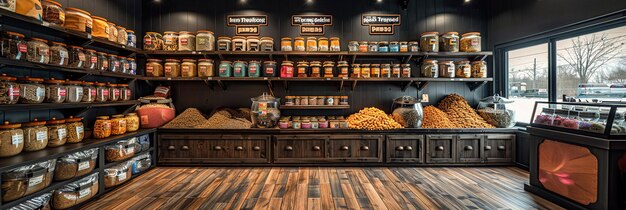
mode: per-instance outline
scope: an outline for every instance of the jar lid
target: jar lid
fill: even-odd
[[[360,64],[352,64],[353,67],[360,67]]]
[[[212,62],[210,63],[214,62],[212,59],[200,59],[197,61],[202,62]]]
[[[178,34],[178,32],[170,31],[165,31],[164,34]]]
[[[106,85],[109,87],[116,87],[119,85],[115,84],[112,84],[110,83]]]
[[[237,63],[241,63],[245,64],[248,62],[244,61],[238,60],[234,62]]]
[[[135,31],[133,30],[127,30],[127,33],[135,33]]]
[[[66,82],[63,80],[58,80],[54,78],[50,78],[50,79],[44,81],[44,83],[49,84],[63,84]]]
[[[46,123],[50,125],[54,125],[61,124],[65,123],[65,120],[61,119],[57,120],[56,118],[52,118],[52,119],[47,121]]]
[[[221,61],[221,63],[224,63],[229,64],[233,62],[229,61]]]
[[[65,122],[69,123],[82,121],[83,118],[82,117],[78,117],[70,116],[70,117],[65,119]]]
[[[404,41],[401,41],[398,43],[406,45],[408,42]]]
[[[180,60],[176,59],[167,59],[164,61],[169,62],[180,62]]]
[[[101,120],[109,120],[109,116],[100,116],[96,117],[96,119]]]
[[[92,19],[95,19],[100,20],[106,22],[108,22],[108,20],[102,17],[96,16],[91,16]]]
[[[179,34],[183,34],[194,35],[195,33],[187,31],[180,31]]]
[[[317,38],[315,37],[307,37],[308,40],[317,40]]]
[[[459,61],[455,62],[457,63],[470,63],[470,61],[468,60],[461,60]]]
[[[24,35],[16,32],[7,32],[8,35],[13,36],[17,36],[21,38],[24,38]]]
[[[92,15],[88,12],[84,10],[79,9],[77,8],[69,7],[64,10],[69,11],[73,11],[83,13],[89,16],[90,16]]]
[[[39,126],[45,125],[46,123],[46,121],[40,121],[36,118],[34,119],[33,120],[33,121],[24,123],[22,124],[26,127]]]
[[[18,78],[18,81],[22,81],[33,82],[41,83],[45,80],[42,78],[32,78],[28,76],[20,78]]]
[[[259,39],[259,37],[257,36],[248,36],[247,39]]]
[[[300,40],[304,40],[304,38],[302,37],[296,37],[293,39]]]
[[[197,61],[194,59],[184,59],[181,61],[186,62],[190,62],[194,63]]]
[[[328,40],[328,38],[324,37],[320,37],[319,40]],[[313,36],[312,38],[314,38]]]
[[[72,85],[79,85],[83,83],[80,81],[75,81],[67,80],[66,79],[65,84]]]
[[[96,82],[95,85],[97,86],[101,86],[102,87],[106,85],[106,83],[100,83]]]
[[[133,112],[129,113],[127,113],[126,116],[137,116],[137,114]]]
[[[410,41],[409,44],[419,44],[419,42],[415,41]]]
[[[229,37],[224,36],[221,36],[217,38],[220,39],[231,40],[231,38]]]
[[[89,86],[94,85],[94,82],[90,82],[84,81],[80,84]]]
[[[241,36],[234,36],[233,39],[245,39],[245,37]]]
[[[266,40],[273,41],[273,38],[269,37],[262,37],[259,39],[265,41]]]
[[[437,35],[440,33],[438,32],[425,32],[421,34],[422,36],[427,35]]]
[[[347,97],[349,96],[340,96],[340,98],[345,99],[349,98]]]
[[[372,67],[378,67],[382,64],[371,64]]]
[[[46,43],[49,42],[47,40],[39,38],[31,38],[32,41],[38,41]]]
[[[0,129],[7,129],[20,128],[21,126],[21,124],[17,123],[19,124],[10,124],[10,122],[9,121],[5,121],[1,126],[0,124]]]
[[[63,7],[62,6],[60,3],[50,0],[44,0],[45,3],[50,3],[55,5],[59,7]]]
[[[118,87],[129,87],[129,85],[127,84],[117,84]]]
[[[127,60],[132,61],[136,60],[133,58],[127,58]]]
[[[118,115],[113,115],[110,117],[115,118],[121,118],[125,116],[121,114],[116,114]]]
[[[265,61],[262,63],[269,64],[274,64],[277,62],[275,61]]]
[[[101,52],[95,52],[100,55],[107,56],[107,53]]]
[[[158,59],[147,59],[148,62],[162,62],[162,60]]]
[[[97,50],[89,49],[85,49],[85,51],[90,52],[91,52],[95,53],[96,51]]]
[[[469,32],[462,34],[462,36],[476,35],[480,35],[480,32]]]
[[[160,34],[157,32],[146,32],[147,35]]]
[[[289,37],[284,37],[282,38],[281,39],[281,40],[285,41],[289,41],[293,40]]]
[[[453,63],[453,61],[451,60],[441,60],[443,61],[439,61],[439,63]]]
[[[382,45],[384,45],[382,44],[386,45],[390,42],[387,41],[382,41],[378,43]]]
[[[198,33],[202,33],[215,34],[211,31],[207,30],[198,30],[197,33],[200,34]]]
[[[358,43],[362,44],[368,44],[368,42],[366,41],[362,41]]]
[[[361,64],[361,66],[365,67],[369,67],[372,65],[370,64]]]
[[[115,28],[118,28],[120,30],[126,30],[126,28],[122,26],[118,26]]]
[[[428,59],[423,61],[424,62],[432,63],[436,63],[439,61],[435,60],[432,60]]]
[[[0,75],[0,80],[5,81],[16,81],[17,78],[15,77],[9,76],[5,74],[1,74],[3,75]]]
[[[393,44],[398,44],[398,41],[391,41],[388,43]]]
[[[486,63],[486,61],[474,61],[470,63],[474,64],[477,64]]]
[[[329,39],[334,40],[338,40],[341,38],[337,37],[332,37]]]
[[[63,43],[57,42],[50,42],[54,45],[58,45],[59,46],[66,47],[67,45]]]
[[[444,35],[458,35],[458,32],[445,32]]]

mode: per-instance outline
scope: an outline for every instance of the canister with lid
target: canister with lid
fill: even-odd
[[[7,76],[6,74],[2,74],[0,77],[0,90],[2,90],[2,92],[0,92],[0,104],[15,104],[18,102],[20,94],[20,89],[19,85],[15,82],[18,79],[15,77]]]
[[[400,47],[399,42],[395,41],[391,41],[393,42],[389,42],[389,51],[392,52],[400,52]]]
[[[124,115],[113,115],[111,118],[111,134],[114,135],[121,135],[125,133],[126,133],[126,127],[127,129],[126,123],[126,119],[125,121]]]
[[[472,78],[486,78],[487,76],[487,63],[484,61],[474,61],[471,63],[472,67]]]
[[[67,92],[66,102],[71,103],[75,103],[82,102],[82,101],[84,94],[84,89],[81,81],[73,81],[67,80],[69,81],[65,81]]]
[[[70,46],[69,55],[69,67],[76,68],[82,68],[85,66],[86,60],[86,56],[84,52],[82,47],[74,46]]]
[[[61,66],[67,66],[69,61],[68,62],[69,56],[69,52],[67,49],[67,45],[57,42],[52,42],[51,41],[52,45],[50,48],[50,60],[49,64]]]
[[[381,75],[381,64],[371,64],[371,70],[370,77],[373,78],[379,78]]]
[[[130,89],[128,84],[118,84],[118,88],[120,91],[120,100],[123,101],[128,101],[132,99],[132,90]]]
[[[100,71],[104,71],[108,70],[109,64],[108,58],[106,53],[102,52],[97,52],[98,59],[97,61],[97,65],[96,69]]]
[[[183,61],[181,65],[181,76],[184,77],[190,78],[191,77],[196,77],[197,75],[197,67],[196,60],[192,59],[185,59],[181,60]]]
[[[281,38],[281,51],[291,51],[293,50],[292,43],[292,39],[288,37],[285,37]]]
[[[326,78],[330,78],[335,77],[338,75],[335,69],[335,63],[332,61],[325,61],[323,64],[323,70],[324,68],[323,75]]]
[[[439,65],[439,77],[444,78],[454,78],[455,74],[455,66],[453,61],[445,60],[444,61],[440,61],[438,65]]]
[[[246,77],[247,75],[247,62],[237,60],[239,61],[235,61],[233,65],[233,76],[236,77]]]
[[[118,56],[112,54],[108,54],[108,56],[109,66],[108,71],[113,72],[121,72],[121,63]]]
[[[251,61],[250,61],[248,65],[248,77],[260,77],[260,75],[261,65],[259,61],[253,61],[255,60]]]
[[[308,77],[310,73],[309,72],[309,63],[305,61],[301,61],[297,63],[297,77],[304,78]]]
[[[110,97],[109,89],[110,88],[106,87],[106,83],[95,83],[96,89],[96,97],[95,101],[98,102],[104,102],[108,101]]]
[[[233,66],[232,62],[228,61],[221,61],[219,67],[219,76],[222,77],[232,77],[233,75]]]
[[[408,43],[409,48],[409,52],[419,52],[419,47],[420,49],[419,42],[415,41],[412,41]]]
[[[389,52],[389,42],[385,41],[381,41],[379,44],[378,52]]]
[[[42,17],[44,21],[55,24],[55,25],[59,26],[63,26],[65,21],[65,12],[61,4],[57,2],[50,0],[45,0],[41,1],[43,9]]]
[[[370,78],[371,74],[371,64],[361,64],[361,71],[360,78]]]
[[[118,33],[118,37],[117,42],[118,43],[122,45],[127,45],[128,39],[128,34],[126,28],[121,26],[117,26]]]
[[[438,66],[438,61],[436,60],[424,60],[422,64],[421,63],[420,73],[421,71],[420,75],[421,77],[432,78],[438,78],[439,71]]]
[[[296,37],[294,40],[294,51],[306,51],[306,46],[305,39],[302,37]]]
[[[127,58],[128,62],[130,66],[130,72],[127,73],[129,74],[134,75],[138,74],[136,73],[137,71],[137,64],[135,59],[133,58]]]
[[[58,80],[54,78],[49,79],[44,81],[46,85],[46,102],[53,103],[64,103],[67,97],[67,88],[65,85],[65,81],[63,80]]]
[[[44,79],[38,78],[23,77],[18,79],[19,85],[19,103],[28,104],[37,104],[41,103],[45,100],[46,94],[46,88],[44,84],[43,86]]]
[[[322,65],[320,61],[311,61],[310,64],[310,77],[317,78],[323,77],[322,76]]]
[[[439,33],[437,32],[425,32],[421,34],[420,41],[420,51],[425,52],[438,52],[439,50]]]
[[[144,50],[162,50],[163,48],[164,41],[162,35],[156,32],[146,32],[146,34],[143,38],[143,46]]]
[[[379,77],[386,78],[390,78],[391,76],[392,71],[391,66],[391,64],[381,64],[381,76]]]
[[[28,44],[24,39],[24,35],[19,33],[13,32],[7,32],[7,38],[1,40],[3,47],[1,48],[2,56],[10,59],[17,60],[27,60]]]
[[[49,63],[50,59],[50,48],[47,43],[48,41],[43,39],[37,38],[33,38],[26,44],[28,45],[27,56],[27,60],[31,62],[38,63],[42,63],[46,64]]]
[[[140,126],[140,122],[139,118],[136,113],[129,113],[125,115],[125,117],[127,128],[127,132],[134,132],[138,130]]]
[[[368,51],[371,52],[378,52],[379,46],[378,42],[369,42]]]
[[[463,61],[457,61],[455,64],[455,77],[460,78],[470,78],[472,75],[472,66],[470,65],[470,61],[466,60],[461,60]]]
[[[254,36],[250,36],[246,38],[247,51],[260,51],[260,42],[259,37]]]
[[[220,51],[230,51],[231,49],[231,45],[232,41],[230,37],[226,37],[222,36],[223,37],[218,37],[217,46],[217,50]]]
[[[363,41],[359,42],[359,45],[358,52],[368,52],[369,48],[368,42],[366,41]]]
[[[108,25],[107,30],[109,31],[106,31],[108,38],[109,41],[113,42],[117,42],[118,37],[118,33],[117,26],[115,23],[111,22],[107,22]]]
[[[64,25],[63,26],[68,29],[88,33],[86,34],[91,34],[92,32],[93,19],[91,18],[91,14],[83,10],[75,8],[66,8],[65,21]]]
[[[81,84],[83,88],[83,91],[82,102],[94,102],[96,99],[97,93],[95,85],[94,87],[94,82],[82,82]]]
[[[318,51],[329,51],[329,39],[325,37],[320,37],[318,40]]]
[[[48,128],[48,147],[58,147],[64,145],[67,141],[67,125],[65,124],[65,120],[53,118],[45,123]]]
[[[93,137],[97,139],[99,139],[106,138],[111,136],[111,129],[112,129],[111,125],[111,121],[109,117],[107,116],[97,116],[94,124],[93,131]]]
[[[247,51],[247,45],[246,38],[242,36],[234,36],[232,40],[232,51]]]
[[[392,64],[391,67],[391,77],[394,78],[400,78],[402,73],[402,69],[400,64]]]
[[[24,148],[22,149],[25,151],[38,151],[46,148],[48,141],[48,129],[45,125],[47,121],[39,121],[36,117],[33,121],[29,122],[23,123]]]
[[[263,67],[262,76],[265,77],[276,77],[277,75],[277,62],[275,61],[264,61],[263,63]]]
[[[341,51],[341,47],[340,38],[338,37],[331,37],[330,40],[330,51]]]
[[[268,52],[269,51],[273,51],[273,49],[274,43],[273,38],[269,37],[262,37],[260,40],[260,51],[264,51]]]
[[[213,32],[212,31],[204,30],[199,30],[198,32],[197,30],[196,41],[196,50],[199,51],[214,51],[215,49],[215,37]]]
[[[411,73],[412,69],[411,68],[411,64],[402,64],[402,68],[401,77],[404,78],[409,78],[411,77]]]
[[[349,77],[349,66],[347,61],[338,61],[337,68],[338,75],[337,76],[341,78],[345,78]]]
[[[408,42],[402,41],[403,42],[399,42],[400,50],[400,52],[407,52],[409,51],[409,47]]]
[[[352,64],[352,72],[351,77],[354,78],[360,78],[361,76],[361,65],[359,64]]]
[[[178,35],[178,51],[195,51],[196,45],[196,37],[194,33],[192,32],[184,31],[180,31]]]
[[[350,52],[358,52],[360,46],[358,41],[350,41],[348,45],[349,51]]]
[[[16,155],[22,152],[24,145],[24,134],[21,128],[21,124],[11,124],[7,121],[0,125],[0,147],[3,147],[0,151],[0,157],[8,157]]]
[[[95,70],[97,66],[98,62],[98,55],[97,55],[95,50],[91,49],[85,49],[85,51],[84,52],[86,57],[85,62],[85,67],[86,69]]]
[[[162,64],[160,63],[163,62],[159,59],[147,59],[146,70],[146,76],[151,77],[160,77],[164,75],[164,68]]]
[[[138,46],[137,45],[137,38],[135,32],[132,30],[127,30],[127,46],[134,47]]]
[[[213,77],[215,76],[214,67],[214,61],[211,59],[199,59],[198,62],[198,77]]]
[[[480,52],[481,50],[481,37],[479,32],[470,32],[462,35],[462,37],[460,41],[460,50],[463,52]]]
[[[440,43],[439,48],[440,46],[440,51],[445,52],[458,52],[459,50],[459,37],[457,32],[447,32],[440,36]]]
[[[120,94],[121,94],[119,89],[117,85],[118,84],[114,84],[108,83],[107,86],[109,94],[109,101],[110,101],[114,102],[119,100],[120,98]]]
[[[67,128],[67,143],[78,143],[83,141],[84,137],[84,125],[82,121],[83,119],[82,117],[78,117],[70,116],[69,118],[65,119],[65,121]]]
[[[285,78],[290,78],[294,77],[294,69],[293,62],[291,61],[283,61],[281,65],[280,76],[280,77]]]

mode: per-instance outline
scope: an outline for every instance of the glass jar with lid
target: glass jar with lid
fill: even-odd
[[[19,33],[13,32],[7,32],[7,37],[2,39],[2,57],[4,57],[15,60],[27,60],[28,44],[24,39],[24,35]]]
[[[135,32],[136,31],[131,30],[127,30],[127,46],[132,47],[136,47],[137,42],[137,38]]]
[[[262,37],[260,40],[260,51],[264,51],[269,52],[274,50],[274,42],[273,38],[269,37]]]
[[[139,118],[136,113],[129,113],[125,115],[125,119],[127,127],[127,129],[126,127],[127,132],[134,132],[138,130],[140,126],[140,122]]]
[[[264,92],[262,95],[251,99],[252,103],[251,110],[256,110],[253,112],[251,112],[251,122],[253,123],[253,127],[260,128],[274,128],[277,124],[280,118],[280,113],[279,106],[280,104],[278,99]]]
[[[366,41],[361,41],[360,43],[359,41],[359,46],[358,50],[359,48],[358,52],[368,52],[369,48],[368,42]]]
[[[352,72],[351,77],[354,78],[360,78],[361,72],[361,65],[359,64],[352,64]]]
[[[399,41],[400,51],[401,52],[409,52],[409,47],[408,42],[404,41],[400,42]]]
[[[146,34],[143,38],[143,46],[144,50],[149,50],[153,51],[158,50],[162,50],[163,48],[164,43],[163,36],[160,34],[156,32],[146,32]]]
[[[64,145],[67,141],[67,124],[66,126],[65,121],[66,120],[53,118],[45,123],[48,128],[48,147],[58,147]]]
[[[44,81],[46,85],[46,100],[44,101],[51,103],[62,103],[66,101],[67,95],[67,88],[65,85],[65,81],[63,80],[58,80],[54,78],[49,79]]]
[[[63,26],[65,22],[65,12],[61,4],[57,2],[50,0],[43,0],[45,1],[41,1],[42,9],[43,7],[42,17],[44,21],[54,24],[58,26]]]
[[[425,52],[438,52],[439,50],[439,33],[437,32],[425,32],[421,34],[420,41],[420,51]]]
[[[392,107],[392,112],[391,117],[397,122],[404,127],[409,128],[420,128],[422,124],[424,113],[423,115],[423,110],[421,102],[417,99],[413,97],[409,96],[403,96],[393,100]]]
[[[108,40],[109,36],[109,25],[106,19],[102,17],[96,16],[91,16],[91,17],[93,21],[93,25],[92,36],[94,37],[103,38]]]
[[[263,67],[262,76],[265,77],[276,77],[277,75],[277,62],[275,61],[264,61],[263,63]]]
[[[178,51],[195,51],[196,45],[196,37],[194,33],[192,32],[184,31],[180,31],[178,37]]]
[[[408,42],[409,52],[419,52],[419,42],[415,41],[410,41],[412,42]]]
[[[341,47],[340,38],[338,37],[331,37],[330,40],[330,49],[328,50],[333,51],[341,51]]]
[[[281,51],[291,51],[293,50],[292,43],[292,39],[288,37],[285,37],[281,38]]]
[[[69,67],[76,68],[84,68],[86,62],[86,58],[87,59],[82,47],[74,46],[70,46],[69,55]]]
[[[461,60],[463,61],[457,61],[455,64],[455,77],[460,78],[470,78],[472,74],[471,65],[470,66],[470,61],[466,60]]]
[[[167,59],[165,60],[164,71],[164,76],[167,77],[171,78],[174,77],[180,77],[180,73],[181,67],[180,60],[176,59]]]
[[[422,64],[421,63],[420,73],[421,71],[420,75],[421,77],[432,78],[438,78],[439,71],[438,66],[438,61],[436,60],[424,60]]]
[[[230,51],[231,49],[231,45],[232,41],[230,37],[225,37],[221,36],[223,37],[218,37],[217,46],[217,50],[220,51]]]
[[[381,64],[371,64],[371,70],[370,77],[373,78],[379,78],[381,75]]]
[[[233,75],[233,66],[232,62],[228,61],[221,60],[219,67],[219,77],[232,77]]]
[[[181,65],[181,76],[184,77],[188,78],[193,77],[197,77],[197,67],[196,60],[192,59],[184,59],[181,61],[183,61]]]
[[[246,38],[242,36],[234,36],[232,40],[232,51],[247,51],[247,47]]]
[[[127,58],[130,68],[130,72],[129,70],[128,74],[135,75],[136,75],[137,68],[137,64],[135,59],[133,58]]]
[[[83,119],[82,117],[78,117],[70,116],[70,117],[65,119],[66,124],[67,128],[67,143],[78,143],[83,141],[84,137],[84,125],[82,121]]]
[[[113,115],[111,118],[111,134],[114,135],[121,135],[125,133],[126,133],[126,127],[127,129],[126,123],[126,119],[125,121],[124,115]]]
[[[401,77],[404,78],[410,78],[412,74],[411,64],[402,64],[402,68]]]
[[[350,41],[348,45],[348,48],[349,52],[358,52],[360,46],[358,41]]]
[[[27,60],[31,62],[48,64],[50,60],[50,47],[46,44],[48,41],[43,39],[37,38],[33,38],[26,44],[28,45],[27,56]]]
[[[215,76],[214,71],[214,61],[211,59],[199,59],[198,62],[198,77],[213,77]]]
[[[35,118],[32,122],[23,123],[24,141],[24,151],[38,151],[46,148],[48,141],[48,129],[45,125],[47,121],[40,121]]]
[[[86,102],[90,103],[95,101],[96,99],[97,93],[95,85],[94,87],[94,82],[82,82],[81,84],[83,88],[83,91],[82,102]]]
[[[107,138],[111,136],[111,132],[112,128],[111,125],[111,121],[108,116],[97,116],[94,124],[92,137],[98,139]]]
[[[106,83],[95,83],[96,89],[96,97],[95,101],[98,102],[105,102],[109,100],[110,96],[109,88],[107,86],[106,88]]]
[[[260,51],[260,42],[259,37],[254,36],[250,36],[246,38],[247,45],[247,50],[250,51]]]
[[[320,37],[318,40],[318,51],[329,51],[329,39],[325,37]]]
[[[7,76],[6,74],[2,74],[0,77],[0,104],[15,104],[18,102],[20,95],[20,88],[16,82],[14,82],[18,79],[15,77]]]
[[[235,61],[233,65],[233,76],[236,77],[246,77],[247,75],[247,62],[237,60],[239,61]]]
[[[44,79],[38,78],[23,77],[18,79],[19,85],[19,103],[28,104],[37,104],[41,103],[45,100],[46,92],[46,88],[44,84],[43,86]]]
[[[106,32],[108,35],[108,40],[112,42],[117,42],[118,37],[118,33],[117,26],[115,23],[111,22],[107,22],[108,26],[108,31]]]
[[[460,50],[463,52],[480,52],[481,50],[481,37],[479,32],[470,32],[462,35],[462,37],[460,41]]]
[[[368,51],[371,52],[378,52],[379,45],[378,42],[369,42]]]
[[[360,78],[370,78],[371,76],[371,64],[361,64],[361,73]]]
[[[440,51],[445,52],[458,52],[459,50],[459,39],[458,32],[447,32],[440,36]]]
[[[118,84],[118,88],[120,91],[120,100],[123,101],[128,101],[132,99],[132,93],[131,89],[130,89],[128,84]]]
[[[97,52],[98,59],[97,61],[97,65],[96,69],[100,71],[104,71],[108,70],[109,64],[108,58],[106,53],[102,52]]]
[[[196,41],[196,50],[199,51],[214,51],[215,49],[215,37],[213,32],[212,31],[204,30],[199,30],[198,32],[197,30]]]
[[[389,42],[385,41],[380,41],[382,42],[379,42],[378,52],[389,52]]]
[[[121,72],[121,64],[118,56],[112,54],[108,54],[108,56],[109,66],[108,71],[113,72]]]
[[[337,65],[338,70],[338,74],[337,76],[341,78],[345,78],[349,77],[349,66],[347,61],[339,61]]]
[[[283,61],[281,65],[280,76],[282,78],[293,78],[294,76],[294,66],[292,61]]]
[[[164,68],[162,64],[162,60],[158,59],[147,59],[146,70],[146,76],[151,77],[162,77],[164,74]]]
[[[439,61],[439,74],[438,76],[442,78],[454,78],[455,74],[455,66],[453,61],[445,60],[443,61]]]
[[[86,57],[85,62],[85,68],[88,69],[92,70],[96,69],[98,62],[98,55],[97,55],[95,50],[91,49],[85,49],[85,53],[84,51]]]
[[[391,66],[391,64],[381,64],[381,77],[384,78],[390,78],[391,76],[392,71]]]
[[[317,78],[323,77],[322,76],[322,63],[319,61],[311,61],[310,64],[310,77]]]
[[[391,41],[390,43],[389,41],[389,52],[400,52],[400,47],[399,42],[395,41]]]
[[[285,105],[290,106],[294,105],[294,100],[295,96],[285,96]]]
[[[294,51],[306,51],[306,46],[305,39],[302,37],[297,37],[295,38],[294,39]]]
[[[92,31],[93,19],[91,18],[91,14],[83,10],[76,8],[66,8],[65,11],[66,11],[65,18],[64,28],[76,31],[83,32],[88,33],[86,34],[91,34]]]
[[[509,128],[515,126],[516,122],[516,107],[511,106],[514,101],[503,97],[501,97],[497,94],[493,95],[480,100],[477,109],[477,113],[488,123],[498,128]],[[570,118],[572,120],[572,128],[578,128],[580,123],[578,119],[574,119]],[[578,118],[584,122],[584,118],[580,116],[575,118]],[[562,120],[569,120],[568,118],[572,116],[567,116]],[[597,116],[597,112],[590,116]],[[578,115],[583,114],[579,112]],[[560,124],[564,127],[566,125]],[[568,110],[562,110],[568,112]],[[556,122],[557,120],[553,120]]]
[[[472,78],[486,78],[487,76],[487,65],[486,61],[474,61],[471,63],[472,67]]]
[[[178,34],[177,32],[169,31],[165,31],[163,37],[164,42],[163,45],[163,50],[166,51],[177,51],[178,49]]]
[[[340,105],[348,105],[349,103],[348,96],[340,96],[339,106]]]
[[[65,44],[57,42],[52,42],[51,41],[52,45],[50,48],[50,60],[49,64],[61,66],[66,66],[68,65],[69,53],[67,49]]]
[[[332,61],[325,61],[323,64],[323,70],[324,68],[323,75],[326,78],[330,78],[335,77],[338,75],[335,68],[335,63]]]
[[[248,62],[248,77],[260,77],[260,75],[261,65],[259,61],[253,61],[255,60]]]
[[[75,103],[82,102],[82,101],[84,94],[84,89],[81,81],[73,81],[67,80],[69,81],[65,81],[65,83],[67,91],[66,102],[71,103]]]
[[[24,145],[24,134],[21,128],[21,124],[11,124],[6,120],[0,127],[0,147],[3,149],[0,149],[0,157],[8,157],[16,155],[22,152]]]
[[[309,72],[309,63],[305,61],[301,61],[297,63],[297,68],[296,72],[297,72],[296,76],[299,77],[304,78],[308,77],[310,73]]]
[[[392,64],[391,67],[391,77],[394,78],[400,78],[402,73],[402,69],[400,64]]]
[[[119,100],[120,98],[120,90],[117,85],[118,84],[113,84],[109,83],[108,85],[107,83],[107,88],[109,93],[109,97],[108,101],[110,101],[114,102]]]

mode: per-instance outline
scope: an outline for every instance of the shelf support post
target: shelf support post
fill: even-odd
[[[221,80],[217,80],[217,83],[219,87],[223,90],[226,90],[227,89],[223,82]]]
[[[426,81],[421,81],[423,82],[416,82],[416,84],[418,91],[422,91],[428,84],[430,82]]]
[[[359,79],[354,79],[354,82],[353,80],[351,91],[354,91],[356,87],[358,80]]]

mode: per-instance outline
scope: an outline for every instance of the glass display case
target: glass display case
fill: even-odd
[[[559,102],[536,102],[531,120],[531,126],[559,130],[567,132],[603,138],[618,139],[626,138],[626,121],[625,117],[626,111],[626,104],[622,103],[581,103]]]

